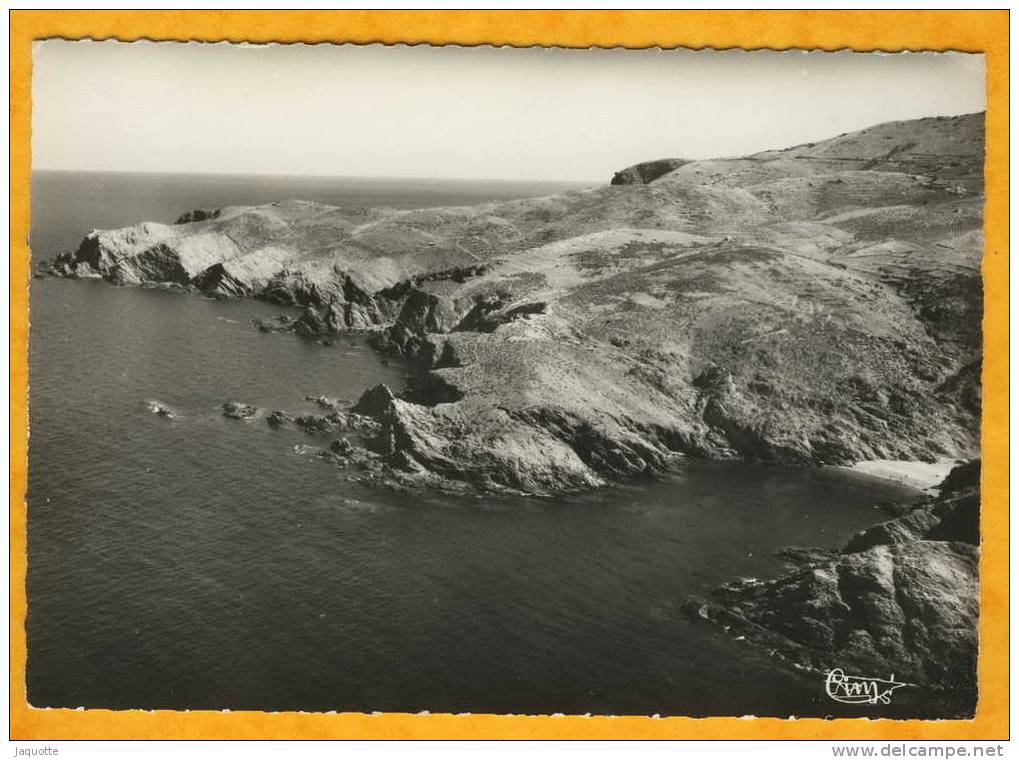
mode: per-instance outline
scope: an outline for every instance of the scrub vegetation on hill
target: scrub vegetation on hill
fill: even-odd
[[[368,329],[377,348],[409,358],[415,375],[407,391],[376,393],[356,459],[361,476],[396,485],[473,492],[558,493],[656,472],[677,454],[791,464],[845,464],[872,459],[929,460],[977,455],[980,407],[983,114],[884,124],[822,142],[731,159],[657,161],[619,172],[615,184],[540,198],[421,210],[331,206],[299,201],[188,212],[172,225],[150,223],[89,234],[78,247],[43,268],[52,275],[102,278],[120,284],[178,286],[222,297],[253,297],[305,308],[302,318],[274,326],[312,337]]]

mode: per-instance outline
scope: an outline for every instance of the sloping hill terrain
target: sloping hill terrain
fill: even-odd
[[[368,328],[380,350],[402,353],[415,363],[414,382],[404,394],[374,390],[356,427],[373,432],[336,460],[355,461],[373,477],[413,487],[548,494],[656,471],[675,454],[801,464],[975,456],[979,452],[983,114],[885,124],[823,142],[741,158],[684,162],[653,180],[509,202],[407,211],[377,208],[340,208],[298,201],[190,212],[173,225],[146,223],[120,230],[96,231],[45,269],[58,276],[101,277],[115,283],[180,286],[219,296],[248,296],[307,308],[293,328],[306,336]]]

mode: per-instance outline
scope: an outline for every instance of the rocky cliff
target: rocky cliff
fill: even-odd
[[[839,552],[800,551],[790,556],[805,558],[798,569],[775,580],[741,580],[718,589],[710,601],[695,600],[686,605],[687,612],[722,625],[729,635],[763,648],[801,668],[824,674],[837,667],[847,673],[887,676],[894,673],[896,680],[947,696],[946,702],[954,715],[972,715],[976,701],[979,601],[979,461],[957,467],[941,486],[940,496],[924,500],[906,515],[860,532]]]
[[[672,171],[690,162],[684,159],[671,158],[639,163],[615,173],[611,181],[611,185],[647,184]]]
[[[220,297],[249,296],[306,308],[292,329],[309,336],[359,328],[373,331],[376,347],[409,357],[415,368],[413,385],[373,411],[377,477],[409,486],[548,494],[654,472],[676,454],[803,464],[973,456],[978,448],[981,295],[983,116],[975,115],[887,124],[815,144],[734,159],[680,162],[650,183],[605,186],[543,198],[419,210],[328,206],[300,201],[189,212],[172,225],[150,223],[93,233],[44,269],[58,276],[101,277],[115,283],[185,287]]]

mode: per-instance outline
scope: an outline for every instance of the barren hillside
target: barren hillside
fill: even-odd
[[[416,369],[412,387],[395,399],[378,390],[360,414],[334,416],[334,434],[363,425],[339,463],[358,462],[358,476],[413,487],[548,494],[656,471],[676,454],[802,464],[973,456],[978,452],[981,299],[983,114],[885,124],[818,143],[740,158],[685,162],[651,181],[601,187],[542,198],[425,210],[332,207],[299,201],[188,213],[175,225],[150,224],[94,233],[46,268],[53,275],[102,277],[115,283],[187,287],[212,295],[256,297],[307,308],[294,329],[308,336],[354,329],[372,330],[377,347],[410,357]]]

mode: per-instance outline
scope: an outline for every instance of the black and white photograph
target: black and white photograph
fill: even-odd
[[[27,625],[26,701],[35,708],[541,715],[940,719],[973,717],[978,699],[981,420],[986,72],[982,53],[229,43],[45,39],[32,43]]]

